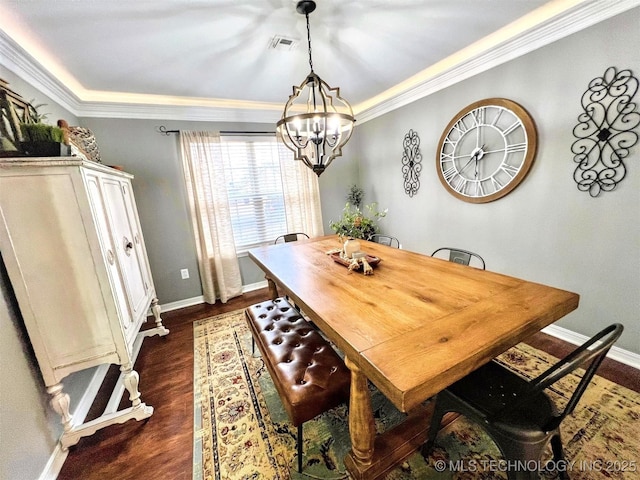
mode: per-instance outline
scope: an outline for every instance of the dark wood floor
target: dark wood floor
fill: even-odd
[[[166,337],[152,337],[145,340],[135,367],[140,374],[140,389],[143,401],[155,408],[154,414],[144,422],[130,421],[124,424],[110,426],[89,437],[84,438],[72,448],[58,478],[62,480],[130,480],[187,480],[192,478],[193,420],[193,331],[192,324],[194,320],[242,308],[260,301],[268,296],[266,289],[253,292],[231,300],[227,304],[201,305],[186,308],[163,314],[164,323],[171,332]],[[607,359],[598,373],[604,377],[640,392],[640,371]],[[540,332],[528,344],[557,356],[564,355],[573,347]],[[114,368],[89,415],[96,415],[103,410],[109,395],[109,385],[118,373]],[[122,406],[128,406],[126,394]]]

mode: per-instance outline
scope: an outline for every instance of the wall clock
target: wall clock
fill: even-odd
[[[437,148],[436,167],[439,178],[446,190],[459,199],[473,203],[486,203],[502,198],[518,186],[526,176],[534,160],[537,148],[537,132],[532,118],[524,108],[511,100],[500,98],[490,98],[470,104],[455,115],[442,134]]]

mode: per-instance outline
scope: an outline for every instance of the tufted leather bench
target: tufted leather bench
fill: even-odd
[[[293,424],[298,427],[297,449],[298,455],[298,471],[302,472],[302,429],[303,423],[347,400],[349,395],[350,373],[343,361],[327,342],[301,315],[284,297],[273,299],[248,307],[245,311],[245,316],[253,336],[253,340],[258,346],[263,359],[290,419]]]

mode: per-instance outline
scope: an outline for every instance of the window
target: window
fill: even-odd
[[[229,135],[221,136],[216,132],[182,131],[180,135],[184,177],[194,229],[195,240],[201,272],[213,272],[208,297],[214,299],[215,281],[225,285],[226,279],[216,277],[227,268],[238,272],[237,255],[257,246],[273,243],[279,235],[290,232],[305,232],[312,238],[323,234],[319,188],[317,176],[301,162],[293,160],[291,152],[272,135]]]
[[[290,153],[275,137],[261,136],[221,136],[221,143],[229,206],[236,249],[241,252],[261,244],[272,243],[277,236],[288,231],[282,180],[280,169],[280,154],[290,157]]]

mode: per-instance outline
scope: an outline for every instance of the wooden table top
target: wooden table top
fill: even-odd
[[[249,255],[278,286],[280,295],[287,294],[399,409],[406,412],[491,359],[577,308],[579,301],[578,294],[523,280],[361,240],[363,252],[382,259],[370,276],[348,271],[346,267],[334,261],[326,251],[342,247],[336,235],[316,239],[281,244],[250,250]]]

